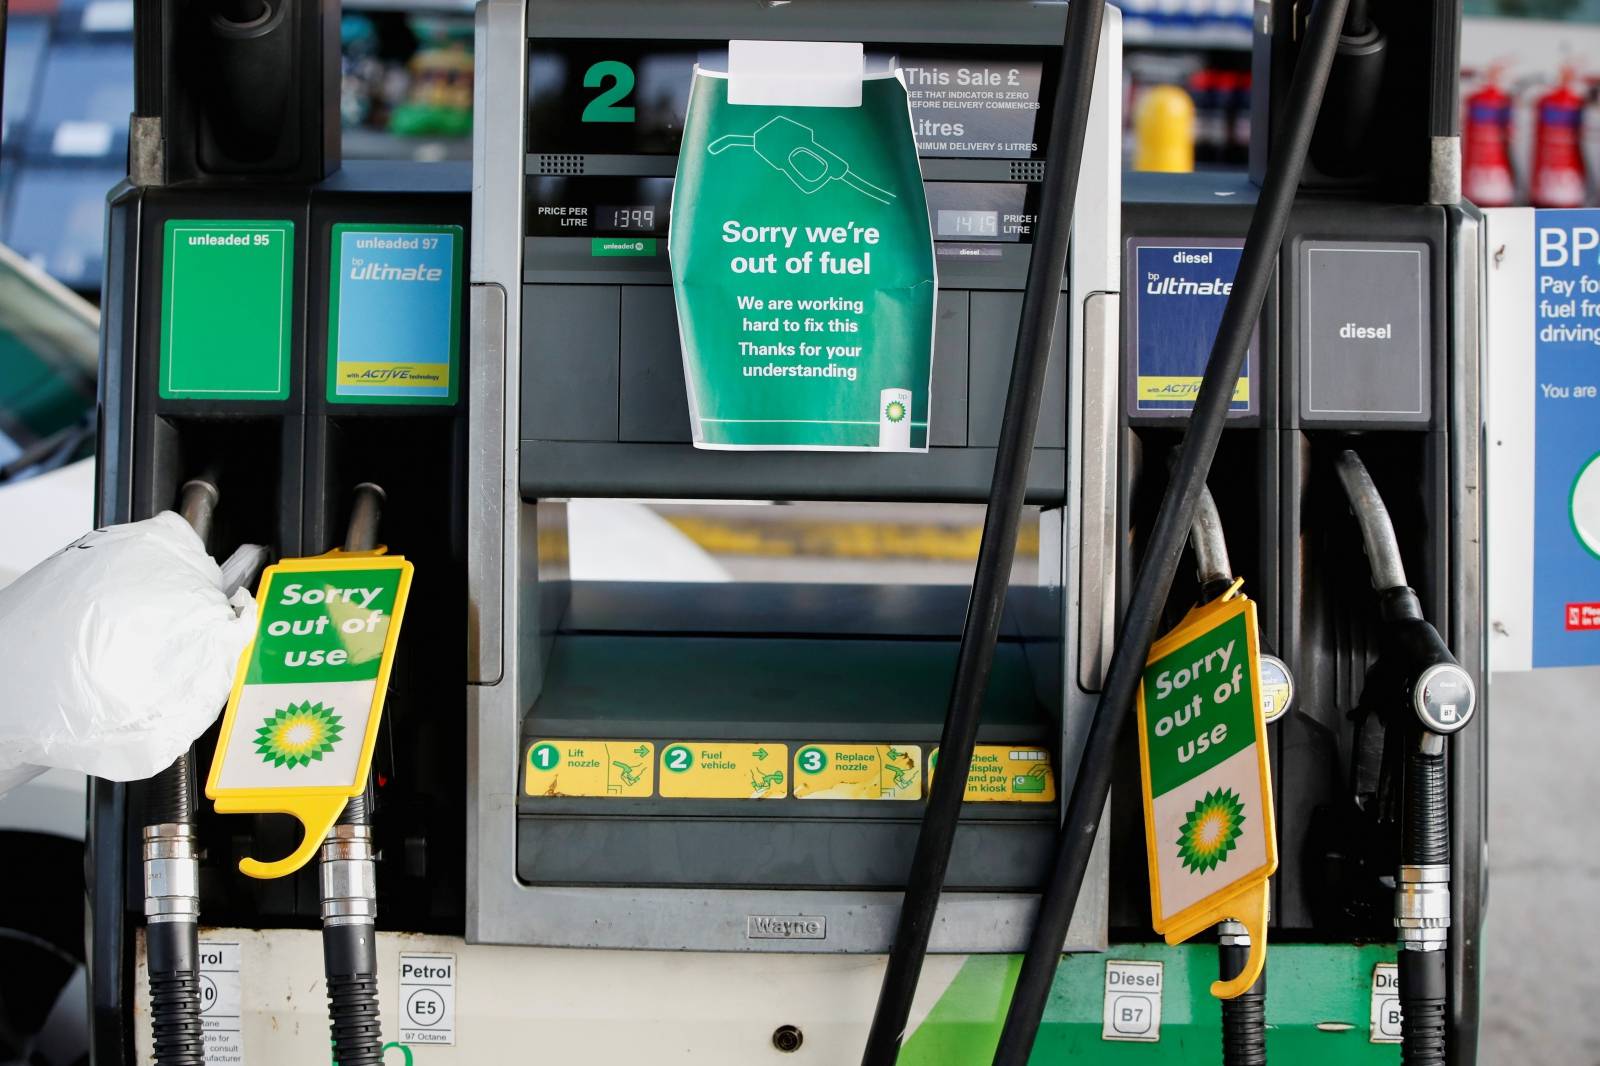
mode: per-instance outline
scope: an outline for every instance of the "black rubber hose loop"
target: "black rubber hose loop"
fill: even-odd
[[[993,1062],[998,1066],[1026,1066],[1031,1054],[1109,794],[1116,751],[1134,703],[1135,695],[1222,432],[1247,347],[1256,327],[1280,253],[1339,38],[1348,0],[1318,0],[1312,11],[1280,123],[1275,130],[1274,149],[1251,220],[1232,291],[1228,297],[1171,481],[1159,510],[1107,670],[1102,692],[1077,770],[1057,844],[1056,859],[1048,879]]]
[[[891,951],[863,1055],[862,1066],[895,1066],[906,1030],[950,860],[1012,570],[1050,350],[1053,345],[1069,247],[1104,12],[1103,0],[1088,0],[1067,5],[1058,82],[1048,136],[1050,148],[1042,186],[1042,209],[1035,232],[983,531],[940,742],[940,766],[922,820]]]
[[[339,1066],[383,1066],[381,1027],[379,1017],[377,978],[372,974],[343,974],[328,977],[327,982],[334,1062]]]

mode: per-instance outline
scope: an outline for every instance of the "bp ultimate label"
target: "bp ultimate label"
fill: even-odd
[[[332,233],[334,269],[330,292],[328,367],[328,400],[335,403],[452,404],[458,396],[462,232],[459,226],[360,224],[335,224]]]
[[[669,247],[694,442],[702,448],[925,451],[928,443],[935,278],[932,237],[905,86],[896,76],[861,78],[858,106],[735,104],[732,77],[696,70],[685,126],[671,213]]]
[[[1135,238],[1128,241],[1127,290],[1134,297],[1128,302],[1127,357],[1130,361],[1128,410],[1131,415],[1185,417],[1193,408],[1242,253],[1242,241],[1214,238],[1203,241],[1161,238]],[[1244,416],[1257,412],[1256,368],[1259,360],[1259,326],[1252,337],[1230,407],[1230,416]]]

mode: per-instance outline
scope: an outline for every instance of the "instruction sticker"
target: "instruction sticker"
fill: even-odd
[[[526,764],[525,791],[528,796],[650,798],[654,787],[655,744],[646,741],[541,739],[530,744]]]
[[[888,800],[918,800],[922,794],[921,753],[919,746],[911,744],[888,745],[834,744],[818,743],[801,747],[795,755],[794,795],[800,799]]]
[[[1127,285],[1134,298],[1129,301],[1128,350],[1134,372],[1129,374],[1130,414],[1186,417],[1194,405],[1242,252],[1243,241],[1214,238],[1203,241],[1161,238],[1133,238],[1128,241]],[[1255,412],[1254,385],[1260,345],[1259,326],[1253,332],[1229,411],[1236,416]]]
[[[1244,992],[1258,975],[1265,948],[1266,881],[1277,865],[1265,728],[1259,691],[1260,667],[1255,604],[1234,592],[1192,611],[1174,631],[1155,644],[1145,667],[1138,698],[1138,725],[1154,929],[1174,945],[1227,918],[1245,924],[1251,936],[1251,955],[1241,979],[1213,986],[1213,995]]]
[[[1108,1041],[1158,1042],[1160,1038],[1163,978],[1163,963],[1158,961],[1134,961],[1108,960],[1106,964],[1102,1038]]]
[[[241,1017],[241,947],[240,943],[201,939],[199,943],[199,978],[200,1012],[203,1034],[204,1058],[208,1066],[241,1066],[244,1062]]]
[[[405,1044],[455,1045],[454,1025],[456,1001],[456,956],[452,954],[401,953],[399,959],[399,994],[401,1009],[400,1041]]]
[[[413,567],[400,556],[336,552],[320,557],[287,560],[266,569],[256,598],[259,611],[255,638],[242,659],[226,709],[206,791],[222,813],[288,813],[302,820],[306,838],[289,858],[268,864],[246,857],[240,870],[254,877],[280,877],[305,865],[348,800],[365,787]]]
[[[164,224],[159,394],[164,399],[281,401],[290,395],[290,361],[293,333],[294,223],[287,220],[170,220]]]
[[[978,745],[975,749],[964,795],[964,802],[1051,803],[1057,799],[1056,784],[1049,753],[1041,749],[996,745]],[[936,768],[940,750],[934,749],[929,758],[930,780]]]
[[[451,404],[457,399],[458,381],[462,250],[462,228],[450,225],[393,225],[361,223],[333,225],[332,242],[336,269],[330,283],[328,400],[336,403]]]
[[[861,76],[860,46],[846,87],[859,90],[859,106],[834,106],[840,80],[785,76],[762,88],[760,104],[734,102],[733,77],[695,69],[670,213],[669,249],[694,443],[701,448],[923,451],[927,450],[936,278],[933,241],[905,85],[895,76]],[[807,43],[786,49],[836,57],[840,44]]]
[[[789,793],[787,766],[789,753],[787,745],[770,743],[733,743],[693,741],[671,743],[661,751],[659,795],[666,798],[721,799],[764,799],[785,798]]]

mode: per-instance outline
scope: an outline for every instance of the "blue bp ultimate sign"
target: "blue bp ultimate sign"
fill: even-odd
[[[1128,243],[1126,292],[1130,293],[1127,350],[1130,363],[1128,407],[1129,415],[1185,417],[1192,410],[1242,253],[1242,241],[1214,238],[1202,241],[1159,238],[1132,238]],[[1257,409],[1256,371],[1259,349],[1259,329],[1252,339],[1230,409],[1236,415],[1254,414]]]
[[[1532,663],[1535,667],[1600,664],[1600,210],[1546,210],[1535,212],[1534,327],[1534,455]]]
[[[328,355],[328,401],[336,403],[453,404],[458,396],[463,237],[461,227],[448,225],[353,223],[333,226]]]

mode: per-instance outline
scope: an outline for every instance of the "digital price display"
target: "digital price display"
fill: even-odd
[[[996,239],[999,235],[999,212],[979,210],[950,210],[942,209],[937,211],[936,235],[941,238],[948,237],[955,238],[968,237],[978,239]]]
[[[594,209],[593,227],[600,231],[641,232],[653,232],[656,228],[656,209],[654,205],[637,205],[623,206],[601,205]]]

